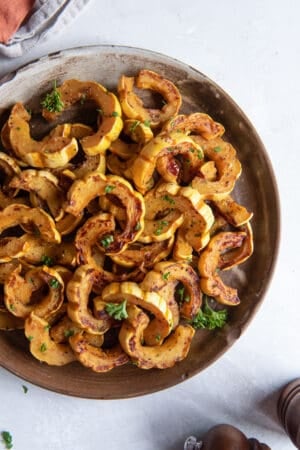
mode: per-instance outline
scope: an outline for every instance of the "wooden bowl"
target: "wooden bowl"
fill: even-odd
[[[105,374],[97,374],[75,363],[62,367],[51,367],[34,359],[29,352],[27,343],[22,332],[0,332],[0,365],[22,378],[42,387],[58,392],[80,397],[104,399],[126,398],[151,393],[179,383],[203,370],[222,355],[242,334],[258,310],[271,278],[277,254],[279,238],[279,203],[277,189],[272,167],[264,147],[255,130],[243,112],[222,89],[200,72],[180,62],[160,54],[135,48],[108,46],[94,46],[73,49],[49,55],[22,68],[4,78],[0,87],[0,126],[7,117],[8,110],[15,102],[20,101],[33,106],[45,92],[51,89],[55,79],[59,85],[64,79],[73,78],[98,81],[109,89],[115,90],[120,74],[134,75],[142,68],[152,69],[173,81],[180,89],[183,99],[182,112],[203,111],[225,126],[227,139],[234,145],[243,167],[243,173],[236,186],[233,197],[255,213],[252,221],[255,250],[253,256],[236,270],[230,271],[230,284],[238,288],[241,304],[237,307],[231,309],[228,323],[223,329],[216,331],[199,330],[194,338],[188,357],[171,369],[163,370],[140,370],[130,363]]]

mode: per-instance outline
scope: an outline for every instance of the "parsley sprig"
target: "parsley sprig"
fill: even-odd
[[[54,81],[54,83],[53,90],[45,96],[44,100],[41,102],[41,106],[45,109],[46,109],[50,112],[60,112],[62,111],[64,107],[64,103],[62,102],[60,94],[57,89],[56,85],[56,81]]]
[[[209,306],[208,301],[209,297],[205,296],[205,302],[203,307],[192,320],[191,323],[192,326],[197,329],[205,328],[211,330],[218,328],[222,328],[225,324],[227,320],[228,316],[228,311],[225,309],[216,311]]]
[[[6,449],[12,449],[13,447],[12,439],[12,435],[7,431],[3,431],[1,434],[2,440],[4,444]]]
[[[106,307],[105,308],[106,312],[112,317],[117,320],[122,320],[127,318],[128,316],[127,309],[126,311],[127,300],[125,299],[120,303],[107,303]]]

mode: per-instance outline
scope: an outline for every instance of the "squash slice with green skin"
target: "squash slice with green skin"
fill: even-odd
[[[114,140],[118,138],[123,126],[121,108],[120,104],[116,96],[98,83],[93,81],[82,81],[75,79],[71,79],[63,82],[61,86],[57,87],[56,90],[63,104],[63,110],[68,108],[77,102],[88,100],[93,100],[99,112],[99,122],[100,124],[96,133],[81,138],[80,142],[85,153],[89,155],[104,154]],[[55,119],[62,112],[53,112],[43,109],[42,113],[46,120],[51,121]]]
[[[25,321],[25,335],[30,343],[30,351],[35,358],[50,365],[57,366],[63,366],[76,360],[73,352],[69,344],[61,343],[57,343],[52,340],[49,333],[50,325],[46,320],[37,316],[33,311]]]
[[[114,282],[103,288],[102,297],[103,301],[109,303],[113,302],[120,303],[126,300],[128,304],[135,304],[145,309],[154,314],[155,318],[152,319],[148,327],[144,332],[144,338],[147,345],[157,345],[159,341],[168,336],[173,327],[172,314],[168,307],[167,302],[158,294],[154,292],[143,291],[135,282],[124,282],[120,283]]]
[[[172,367],[178,362],[184,359],[187,355],[189,351],[191,342],[194,335],[195,331],[190,325],[178,325],[174,331],[169,335],[161,345],[151,346],[143,345],[143,337],[150,320],[148,316],[138,307],[134,305],[128,305],[128,318],[122,324],[119,336],[120,343],[123,349],[137,366],[142,369],[151,369],[153,368],[164,369]]]
[[[47,167],[52,168],[61,167],[68,163],[76,154],[78,150],[77,142],[75,138],[71,138],[59,136],[54,136],[41,141],[33,140],[30,134],[30,126],[29,128],[30,115],[21,103],[16,103],[12,109],[8,120],[9,134],[9,139],[13,151],[19,159],[34,167],[41,168]]]

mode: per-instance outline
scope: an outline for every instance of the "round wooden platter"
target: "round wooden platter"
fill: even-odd
[[[10,332],[0,332],[0,365],[22,378],[42,387],[61,393],[81,397],[100,399],[126,398],[147,394],[167,388],[181,382],[203,370],[221,356],[242,334],[256,313],[263,299],[271,278],[278,249],[280,220],[277,188],[271,164],[265,149],[255,129],[236,103],[217,85],[203,74],[193,68],[167,56],[137,48],[110,46],[93,46],[68,50],[46,56],[6,76],[0,86],[0,126],[6,118],[10,107],[17,101],[21,101],[30,106],[38,102],[43,94],[52,88],[54,79],[59,84],[66,79],[73,78],[98,81],[110,90],[115,91],[120,74],[134,75],[142,68],[154,70],[174,82],[180,90],[183,100],[182,112],[205,112],[224,125],[226,130],[225,136],[235,147],[243,168],[243,172],[233,193],[234,198],[254,212],[252,222],[255,249],[251,258],[237,269],[230,271],[229,283],[238,288],[241,304],[237,307],[231,309],[228,322],[223,329],[216,331],[198,330],[194,338],[188,357],[169,370],[141,370],[130,363],[104,374],[97,374],[77,363],[73,363],[63,367],[52,367],[35,360],[29,352],[27,343],[22,331]]]

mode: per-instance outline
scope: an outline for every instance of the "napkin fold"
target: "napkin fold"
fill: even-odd
[[[0,0],[0,54],[4,55],[11,58],[20,56],[31,49],[35,45],[55,34],[59,33],[66,25],[78,15],[89,0]]]

